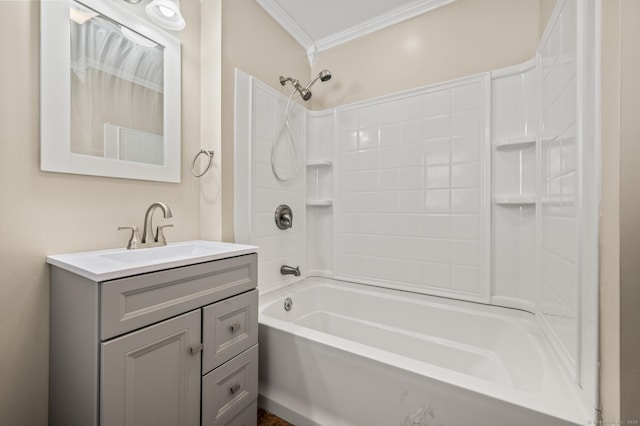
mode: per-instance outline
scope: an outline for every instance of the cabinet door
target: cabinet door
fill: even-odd
[[[200,419],[201,310],[191,312],[129,334],[102,344],[101,381],[101,398],[100,417],[102,426],[119,425],[143,426],[148,425],[158,426],[199,425]]]

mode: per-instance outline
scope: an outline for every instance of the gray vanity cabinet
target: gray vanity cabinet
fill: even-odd
[[[51,266],[50,400],[49,425],[137,425],[193,426],[198,425],[256,426],[258,349],[257,338],[257,255],[248,254],[240,256],[158,271],[97,283],[64,268]]]

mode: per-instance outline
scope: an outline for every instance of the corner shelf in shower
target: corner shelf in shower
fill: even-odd
[[[507,138],[498,139],[494,145],[497,150],[516,149],[526,148],[535,145],[537,137],[538,136],[534,134],[527,135]]]
[[[306,163],[307,167],[332,167],[333,165],[333,161],[331,160],[311,160]]]
[[[514,194],[512,195],[509,194],[505,195],[498,195],[493,197],[493,202],[497,205],[519,205],[523,206],[528,205],[534,206],[536,203],[536,198],[534,194]]]
[[[572,204],[576,204],[576,199],[574,196],[560,195],[546,195],[541,197],[541,204],[553,205],[566,204],[564,205]]]
[[[333,201],[329,199],[320,199],[316,200],[307,200],[307,203],[306,201],[307,206],[322,207],[329,207],[333,205]]]

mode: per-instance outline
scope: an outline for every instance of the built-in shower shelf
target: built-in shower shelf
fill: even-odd
[[[496,150],[517,149],[524,148],[535,145],[537,136],[535,135],[523,135],[525,136],[520,136],[500,139],[496,141],[495,146]]]
[[[512,195],[500,195],[493,198],[494,203],[498,205],[535,205],[536,201],[536,198],[534,194],[529,195],[516,194]]]
[[[331,160],[312,160],[307,162],[307,167],[332,167],[333,165],[333,161]]]
[[[549,195],[541,197],[541,203],[551,205],[559,205],[561,204],[566,205],[575,204],[576,200],[574,196],[560,195]]]
[[[333,201],[329,199],[319,199],[315,200],[307,200],[307,203],[306,201],[307,206],[324,207],[329,207],[333,205]]]

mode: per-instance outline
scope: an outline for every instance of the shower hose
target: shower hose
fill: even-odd
[[[286,183],[291,182],[297,175],[299,171],[299,164],[296,146],[289,123],[290,114],[295,104],[292,100],[294,94],[299,92],[294,88],[288,98],[285,109],[285,115],[278,131],[272,144],[271,155],[271,167],[273,174],[278,181]],[[293,173],[288,177],[282,177],[276,169],[275,162],[275,152],[284,131],[288,135],[288,139],[293,156],[294,168]]]

